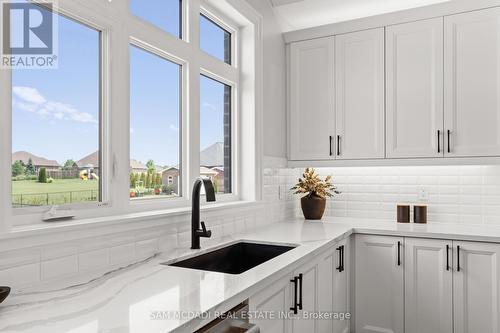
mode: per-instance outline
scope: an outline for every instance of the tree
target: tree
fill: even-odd
[[[157,173],[156,176],[155,186],[161,186],[162,184],[162,178],[160,173]]]
[[[66,161],[63,166],[63,169],[72,169],[75,165],[76,164],[73,159],[70,159],[66,160]]]
[[[147,175],[145,183],[145,187],[147,188],[151,188],[151,173],[148,172]]]
[[[141,173],[140,180],[142,182],[142,186],[144,186],[146,182],[146,173]]]
[[[26,166],[25,173],[28,176],[35,175],[36,173],[36,169],[33,163],[31,158],[29,158],[28,163]]]
[[[148,160],[146,164],[148,171],[148,173],[152,173],[154,172],[156,168],[153,160]]]
[[[41,167],[39,173],[38,178],[38,182],[41,183],[47,183],[47,175],[46,168]]]
[[[25,173],[25,169],[24,164],[22,161],[18,160],[19,161],[15,161],[12,165],[12,176],[16,177]]]
[[[129,177],[130,179],[130,188],[134,188],[135,186],[135,174],[132,172]]]

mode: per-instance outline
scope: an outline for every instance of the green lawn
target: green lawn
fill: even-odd
[[[51,183],[40,183],[36,181],[12,181],[12,188],[13,194],[32,194],[47,193],[66,192],[71,191],[94,190],[99,190],[98,181],[94,180],[85,181],[78,179],[66,179],[62,180],[55,180]]]
[[[12,201],[15,206],[29,206],[54,205],[92,201],[96,201],[98,197],[99,182],[95,180],[84,181],[79,179],[69,179],[59,180],[55,179],[52,183],[40,183],[36,181],[12,181]]]

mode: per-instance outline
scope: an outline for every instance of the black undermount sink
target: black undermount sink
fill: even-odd
[[[167,265],[171,266],[180,267],[207,271],[211,271],[232,274],[240,274],[265,262],[295,248],[294,246],[276,245],[263,244],[244,242],[239,242],[204,254]]]

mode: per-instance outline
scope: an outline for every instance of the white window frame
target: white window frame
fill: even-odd
[[[189,207],[192,182],[199,176],[200,130],[200,74],[204,75],[232,87],[232,193],[217,195],[217,204],[239,201],[246,202],[259,200],[261,196],[261,174],[260,169],[262,153],[261,141],[262,125],[262,16],[243,0],[216,1],[212,0],[182,0],[182,40],[132,14],[129,10],[128,1],[74,0],[58,0],[58,5],[54,10],[101,32],[101,67],[102,75],[101,90],[101,140],[100,144],[102,175],[102,202],[66,205],[76,214],[75,225],[92,224],[98,220],[119,222],[126,213],[136,216],[157,211],[162,215],[170,209],[179,211]],[[182,66],[181,164],[182,168],[181,176],[182,198],[152,198],[148,200],[129,200],[129,148],[130,124],[129,79],[130,75],[129,50],[131,44]],[[9,124],[0,129],[0,194],[0,230],[0,234],[28,228],[43,229],[42,216],[50,207],[42,207],[15,209],[11,207],[11,165],[12,143],[11,76],[10,71],[0,71],[0,83],[3,88],[0,93],[0,108],[9,112],[0,112],[0,124]],[[205,15],[231,34],[231,66],[199,49],[199,14]],[[244,70],[246,79],[240,83],[240,74]],[[247,128],[250,122],[255,128]],[[248,57],[247,63],[241,56]],[[242,121],[247,125],[241,128]]]

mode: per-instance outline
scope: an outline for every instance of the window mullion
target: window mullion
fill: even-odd
[[[11,75],[11,70],[0,70],[0,87],[3,87],[0,91],[0,110],[4,110],[4,112],[0,112],[0,161],[0,172],[1,176],[0,183],[0,191],[3,195],[0,198],[0,234],[9,231],[11,227],[11,217],[12,213],[11,202],[12,193],[11,184],[11,159],[12,125],[12,113],[11,92],[12,88]]]

